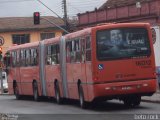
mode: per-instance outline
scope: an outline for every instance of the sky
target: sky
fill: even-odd
[[[49,10],[39,2],[36,0],[0,0],[0,17],[31,17],[33,16],[33,12],[40,12],[41,16],[56,16],[54,13]],[[97,8],[101,6],[101,5],[107,1],[108,0],[66,0],[67,2],[67,13],[69,17],[72,17],[77,16],[78,13],[83,13],[87,11],[93,11],[97,6]],[[59,15],[57,16],[63,17],[62,0],[41,0],[44,4],[57,14]]]

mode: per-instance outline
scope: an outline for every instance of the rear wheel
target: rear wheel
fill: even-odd
[[[38,86],[36,81],[35,83],[34,81],[33,86],[33,93],[34,101],[39,101]]]
[[[57,81],[55,84],[55,95],[56,101],[59,105],[60,104],[62,103],[62,99],[60,95],[60,91],[59,86]]]
[[[14,93],[16,97],[17,100],[19,100],[21,96],[20,96],[18,87],[17,82],[14,86]]]
[[[134,99],[133,104],[135,106],[139,106],[141,101],[141,96],[138,96]]]
[[[130,96],[132,97],[128,97],[123,100],[125,106],[130,107],[132,107],[139,106],[141,101],[141,96]]]
[[[84,95],[82,86],[80,84],[79,86],[79,99],[80,107],[83,109],[87,108],[87,104],[84,99]]]

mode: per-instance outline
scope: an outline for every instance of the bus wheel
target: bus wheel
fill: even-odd
[[[133,105],[135,106],[139,106],[141,101],[141,96],[136,96],[133,100]]]
[[[86,103],[84,99],[84,95],[82,86],[80,84],[79,89],[79,98],[80,106],[83,110],[84,109],[87,107]]]
[[[125,106],[130,107],[132,107],[139,106],[141,101],[141,96],[133,96],[131,97],[125,98],[123,101]]]
[[[33,93],[34,101],[39,101],[38,86],[36,82],[34,82],[33,85]]]
[[[59,104],[63,103],[62,102],[62,100],[60,94],[60,90],[58,84],[58,82],[56,82],[55,85],[55,94],[56,102]]]
[[[131,100],[126,98],[126,99],[123,100],[124,105],[127,107],[131,107],[132,105],[132,104]]]
[[[18,100],[20,99],[19,88],[18,90],[18,85],[16,84],[14,88],[14,93],[16,97],[17,101]]]

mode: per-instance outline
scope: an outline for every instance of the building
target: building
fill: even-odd
[[[121,22],[148,22],[153,25],[158,24],[160,23],[160,17],[159,19],[160,11],[159,7],[160,5],[160,1],[158,0],[108,0],[107,2],[103,4],[100,8],[96,9],[93,11],[88,12],[80,14],[78,14],[78,18],[79,22],[78,25],[79,29],[90,26],[93,26],[100,23]]]
[[[108,0],[98,9],[100,10],[108,8],[111,8],[122,7],[130,5],[135,5],[136,2],[138,2],[142,3],[152,1],[150,0]]]
[[[60,36],[64,33],[64,31],[58,28],[53,24],[47,21],[48,20],[54,23],[59,26],[64,27],[64,23],[63,20],[55,17],[50,16],[46,16],[45,19],[41,19],[40,24],[38,25],[34,25],[32,17],[12,17],[0,18],[0,42],[3,38],[4,42],[3,46],[2,44],[3,54],[4,54],[8,48],[9,47],[15,44],[23,44],[25,43],[38,41],[53,37]],[[46,18],[47,20],[45,20]]]

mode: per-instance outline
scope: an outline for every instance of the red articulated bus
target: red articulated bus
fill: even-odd
[[[156,90],[157,80],[156,80],[154,55],[150,25],[146,23],[120,23],[118,24],[106,24],[93,27],[82,30],[59,37],[48,39],[38,42],[19,45],[11,47],[7,52],[8,57],[5,58],[6,65],[8,76],[9,93],[11,94],[15,93],[17,100],[23,95],[32,95],[36,101],[42,96],[55,97],[57,102],[60,104],[63,98],[72,99],[76,99],[80,101],[80,107],[85,108],[87,102],[97,101],[101,100],[118,99],[123,101],[126,106],[136,106],[140,104],[142,96],[151,96]]]

